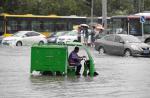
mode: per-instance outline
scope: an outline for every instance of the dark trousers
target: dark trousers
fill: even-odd
[[[81,36],[78,36],[78,42],[81,42]]]
[[[80,64],[81,65],[77,65],[76,68],[76,73],[80,73],[80,72],[82,65]]]

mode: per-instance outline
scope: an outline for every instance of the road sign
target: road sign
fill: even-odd
[[[142,16],[140,17],[140,21],[142,28],[142,39],[144,39],[144,31],[143,26],[145,22],[146,21],[144,16]]]
[[[142,23],[146,23],[144,22],[146,21],[144,16],[141,16],[140,18],[140,22]]]

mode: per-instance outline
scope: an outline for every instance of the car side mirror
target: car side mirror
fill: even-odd
[[[24,38],[28,36],[24,35],[21,37]]]
[[[124,41],[120,41],[120,43],[125,44],[125,42]]]

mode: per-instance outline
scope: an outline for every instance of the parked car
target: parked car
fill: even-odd
[[[78,35],[77,31],[68,31],[65,35],[61,36],[60,35],[57,39],[57,43],[61,43],[72,42],[77,42],[78,39]]]
[[[48,43],[47,42],[47,40],[45,36],[37,32],[33,31],[19,31],[17,32],[13,35],[12,36],[3,38],[2,43],[4,45],[9,45],[18,46],[27,45],[31,45],[35,43],[42,44]]]
[[[59,31],[52,34],[52,35],[47,38],[47,42],[50,43],[56,43],[58,37],[63,35],[67,33],[67,31]]]
[[[147,44],[142,42],[136,37],[132,35],[120,34],[109,34],[111,35],[107,35],[103,37],[100,39],[96,40],[95,44],[95,48],[98,52],[99,50],[100,55],[102,53],[106,53],[120,55],[128,56],[143,55],[150,55],[150,46]]]

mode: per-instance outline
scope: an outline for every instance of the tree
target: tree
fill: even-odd
[[[86,0],[85,3],[87,6],[91,7],[92,5],[92,0]]]
[[[28,14],[28,13],[40,15],[48,15],[52,14],[61,15],[71,15],[86,16],[90,16],[91,4],[91,0],[0,0],[0,13],[20,14]],[[150,5],[149,7],[150,1],[150,0],[107,0],[107,10],[108,16],[117,15],[124,15],[138,13],[136,12],[150,10]],[[102,16],[102,6],[101,4],[102,0],[93,0],[94,4],[94,16]]]

